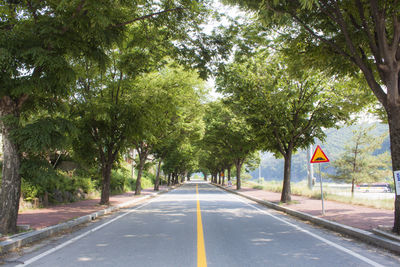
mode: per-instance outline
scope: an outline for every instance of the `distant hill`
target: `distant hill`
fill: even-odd
[[[315,149],[316,145],[320,145],[327,156],[331,161],[336,159],[344,151],[344,147],[351,139],[353,135],[353,130],[359,129],[360,125],[354,125],[350,126],[345,126],[339,129],[327,129],[326,134],[327,136],[325,142],[317,142],[313,149]],[[277,159],[270,153],[264,153],[261,160],[261,175],[266,181],[271,180],[283,180],[283,169],[284,163],[283,159]],[[293,156],[292,163],[292,173],[291,180],[296,182],[307,179],[307,154],[305,150],[297,153]],[[371,133],[376,136],[379,136],[385,133],[388,133],[388,128],[387,124],[382,124],[378,122],[374,123],[364,124],[361,126],[366,127],[375,124],[376,128]],[[390,144],[389,137],[386,137],[381,148],[374,152],[374,154],[379,154],[390,150]],[[258,179],[259,174],[259,170],[257,169],[250,173],[253,179]],[[328,172],[332,172],[332,170],[327,170]]]

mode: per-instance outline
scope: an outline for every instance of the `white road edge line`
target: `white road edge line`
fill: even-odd
[[[307,234],[333,247],[344,252],[369,264],[372,266],[377,267],[384,267],[384,266],[359,254],[353,251],[333,242],[328,240],[313,233],[307,230],[306,230],[299,226],[291,223],[270,213],[267,211],[259,208],[247,202],[240,197],[235,196],[231,194],[229,194],[232,198],[236,199],[245,204],[272,217],[273,218],[293,227],[298,230]],[[219,188],[217,189],[220,190],[225,193],[227,192]]]
[[[158,198],[157,197],[150,200],[150,201],[139,206],[131,209],[127,212],[122,214],[117,217],[90,230],[63,243],[36,256],[26,261],[22,264],[16,265],[16,267],[21,267],[26,266],[35,262],[42,258],[59,250],[63,248],[92,233],[114,222],[115,221],[120,219],[136,210],[148,205]]]

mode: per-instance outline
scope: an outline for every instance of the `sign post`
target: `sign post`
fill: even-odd
[[[321,166],[319,163],[319,167],[320,183],[321,196],[322,208],[322,215],[325,215],[324,201],[323,194],[323,183],[321,171]]]
[[[319,145],[318,145],[310,161],[310,163],[318,163],[329,162],[329,160],[325,154],[322,150]],[[324,201],[323,196],[323,184],[320,164],[319,166],[320,184],[321,192],[322,210],[322,215],[325,215]]]

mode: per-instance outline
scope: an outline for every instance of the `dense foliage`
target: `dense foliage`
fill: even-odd
[[[329,75],[347,75],[356,77],[362,74],[364,81],[384,109],[389,128],[393,171],[400,170],[400,96],[399,92],[400,46],[400,4],[397,0],[386,1],[364,0],[354,1],[350,0],[342,1],[304,0],[284,1],[270,0],[259,2],[250,0],[246,1],[228,0],[227,2],[238,4],[247,9],[257,12],[258,19],[271,30],[280,32],[279,37],[287,48],[286,53],[295,61],[301,60],[304,68],[317,67]],[[395,204],[395,217],[393,231],[400,234],[400,198],[396,197]]]
[[[400,27],[397,0],[386,7],[381,1],[324,1],[310,0],[288,1],[246,1],[226,0],[256,13],[247,21],[236,21],[226,28],[220,27],[210,34],[205,34],[201,25],[211,13],[207,1],[180,0],[172,1],[92,1],[0,1],[0,116],[2,141],[4,146],[0,195],[0,233],[15,232],[21,191],[26,201],[39,198],[41,203],[74,201],[94,192],[101,192],[100,204],[109,204],[110,193],[132,190],[139,195],[142,187],[154,186],[158,190],[162,170],[168,185],[182,182],[197,170],[212,177],[212,182],[224,184],[226,170],[229,183],[232,171],[236,173],[236,187],[240,189],[243,169],[254,169],[259,163],[259,149],[284,158],[283,171],[282,202],[290,201],[293,154],[326,137],[326,129],[350,122],[352,113],[361,111],[365,106],[376,108],[378,101],[384,108],[389,125],[393,168],[400,169],[400,149],[399,60]],[[338,170],[335,176],[358,184],[365,175],[360,169],[372,174],[373,169],[386,170],[388,166],[376,165],[367,170],[367,156],[356,163],[354,155],[369,154],[378,147],[363,145],[372,142],[361,133],[355,147],[351,143],[333,165]],[[213,75],[218,89],[224,99],[209,101],[203,79]],[[395,231],[400,232],[400,198],[396,202]],[[136,171],[128,170],[126,161],[131,162]],[[148,170],[150,166],[157,168],[153,173]],[[352,169],[345,165],[352,161]]]

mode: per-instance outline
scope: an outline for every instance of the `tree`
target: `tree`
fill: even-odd
[[[241,171],[244,163],[251,153],[257,149],[257,145],[251,127],[246,121],[244,117],[239,114],[236,114],[231,107],[221,102],[213,102],[209,104],[204,120],[206,125],[206,131],[203,140],[203,149],[211,151],[211,162],[210,169],[211,173],[217,174],[226,169],[230,169],[231,165],[234,164],[236,168],[237,187],[238,191],[241,187]]]
[[[323,77],[314,71],[302,71],[295,69],[291,69],[285,58],[278,55],[270,56],[263,52],[256,55],[251,59],[240,60],[229,65],[219,79],[218,83],[220,90],[231,97],[231,101],[252,126],[258,141],[265,149],[283,157],[285,162],[281,202],[291,201],[291,193],[290,184],[292,155],[299,149],[308,147],[317,138],[323,141],[324,135],[323,128],[335,127],[335,123],[340,120],[345,120],[354,104],[343,100],[340,94],[344,94],[339,90],[343,85]]]
[[[93,163],[97,165],[101,171],[101,195],[100,204],[105,205],[109,204],[111,172],[122,151],[127,147],[127,138],[136,131],[135,123],[138,119],[139,115],[139,111],[132,93],[130,80],[117,65],[118,52],[111,53],[112,63],[107,69],[107,72],[103,72],[93,64],[84,61],[78,66],[82,66],[82,70],[77,72],[81,74],[78,80],[75,92],[75,101],[72,102],[74,109],[72,115],[75,119],[75,123],[80,132],[74,143],[74,151],[80,158],[82,162]]]
[[[354,189],[355,185],[361,183],[382,181],[389,176],[391,171],[388,163],[390,159],[389,155],[385,153],[378,155],[373,155],[373,152],[380,148],[381,145],[385,136],[376,137],[369,134],[373,129],[375,127],[369,127],[367,128],[360,128],[353,132],[353,137],[349,144],[345,145],[345,151],[339,158],[332,162],[332,166],[336,169],[336,174],[331,177],[342,180],[352,183],[351,192],[354,197]]]
[[[200,98],[203,93],[203,81],[199,79],[198,74],[193,71],[184,71],[181,67],[170,64],[159,71],[143,75],[137,78],[133,87],[135,98],[137,99],[141,116],[138,120],[136,125],[137,133],[130,136],[129,141],[136,147],[139,157],[139,161],[137,165],[138,171],[135,194],[140,194],[141,188],[141,172],[149,154],[154,154],[162,160],[166,157],[172,144],[177,144],[177,138],[181,138],[181,142],[187,138],[187,135],[192,134],[197,132],[198,117],[201,115]]]
[[[271,0],[262,2],[229,0],[233,3],[237,3],[244,7],[258,12],[260,19],[272,28],[284,28],[288,34],[281,35],[283,41],[289,44],[295,58],[304,55],[308,62],[303,66],[311,65],[318,66],[333,73],[350,75],[361,73],[369,87],[385,110],[389,126],[393,172],[400,169],[400,96],[399,92],[400,48],[400,24],[399,20],[400,2],[395,0],[389,1],[364,0],[348,1],[305,0],[289,1],[279,1]],[[400,233],[400,199],[396,194],[393,232]]]
[[[0,113],[4,150],[4,163],[0,196],[0,233],[15,232],[19,205],[20,188],[21,178],[20,174],[21,154],[20,145],[10,138],[10,132],[18,128],[21,112],[35,112],[35,103],[46,101],[52,103],[65,100],[68,96],[76,77],[73,66],[78,59],[87,58],[103,65],[107,60],[106,51],[122,40],[128,25],[168,15],[163,21],[169,21],[168,27],[156,20],[155,24],[166,33],[160,37],[167,35],[172,31],[179,29],[179,37],[183,39],[187,23],[180,23],[184,20],[198,21],[203,19],[204,7],[197,1],[143,1],[139,3],[134,1],[106,1],[96,2],[84,0],[80,1],[33,1],[2,1],[0,5],[0,70]]]
[[[11,132],[20,128],[19,120],[22,112],[35,112],[35,103],[39,103],[38,98],[43,102],[56,102],[69,94],[68,86],[74,81],[74,74],[70,59],[84,54],[89,57],[104,58],[98,47],[109,47],[114,40],[119,40],[125,27],[112,27],[127,19],[127,13],[121,11],[121,3],[102,2],[102,8],[96,8],[81,1],[62,2],[58,1],[2,1],[0,9],[0,70],[0,114],[4,152],[1,189],[0,194],[0,232],[4,234],[16,231],[16,226],[19,204],[21,178],[20,174],[21,156],[21,144],[16,143],[10,136]]]

